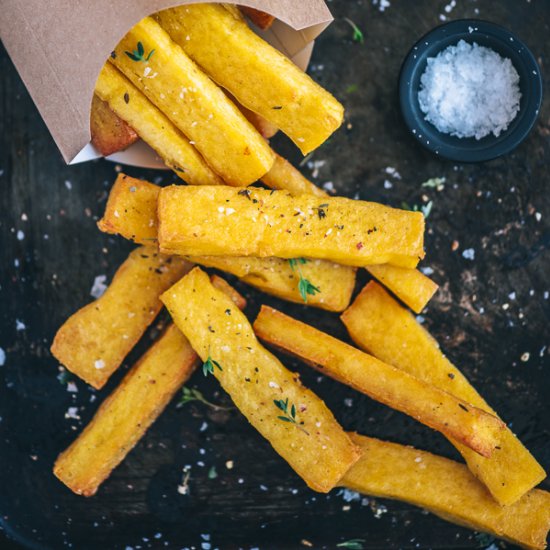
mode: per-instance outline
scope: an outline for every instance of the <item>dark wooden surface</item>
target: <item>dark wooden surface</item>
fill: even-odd
[[[74,496],[50,474],[55,456],[72,441],[123,374],[123,368],[102,392],[94,392],[79,380],[74,394],[58,381],[58,365],[47,350],[57,327],[75,310],[89,301],[94,276],[105,274],[109,279],[132,245],[101,233],[95,228],[117,168],[106,160],[67,168],[5,52],[0,55],[0,343],[7,360],[0,370],[0,524],[17,547],[98,549],[207,547],[232,548],[301,548],[310,542],[316,548],[334,548],[337,543],[354,538],[365,539],[364,548],[485,548],[491,541],[404,504],[370,499],[348,503],[337,489],[327,496],[311,492],[236,411],[218,414],[198,403],[179,408],[173,403],[93,499]],[[393,0],[384,13],[370,1],[334,1],[329,4],[337,19],[318,41],[310,71],[316,80],[335,93],[347,107],[346,124],[313,157],[318,184],[331,182],[338,193],[398,205],[434,201],[427,232],[427,260],[442,288],[422,317],[453,361],[458,364],[541,462],[550,469],[549,346],[550,238],[550,105],[546,98],[536,129],[516,151],[505,158],[474,166],[443,162],[419,148],[407,134],[398,111],[396,84],[401,60],[418,37],[439,23],[446,2]],[[285,359],[286,364],[301,371],[304,381],[323,397],[346,428],[456,457],[454,449],[437,434],[343,386],[320,377],[302,365]],[[519,1],[460,0],[447,18],[478,17],[508,26],[527,42],[541,63],[548,95],[550,55],[550,1]],[[336,315],[284,304],[237,284],[249,298],[248,312],[253,319],[261,303],[273,304],[342,338],[345,333]],[[214,401],[229,402],[212,381],[197,375],[190,381]],[[169,183],[175,179],[169,174],[128,168],[127,173]],[[353,43],[345,16],[356,22],[365,33],[365,44]],[[185,497],[177,492],[185,465],[191,465],[190,494]],[[421,182],[433,177],[446,177],[445,190],[421,189]],[[280,136],[275,147],[296,162],[300,155]],[[128,366],[141,354],[154,335],[153,328],[127,360]],[[77,406],[80,420],[64,418],[69,406]],[[402,177],[391,176],[385,168],[394,167]],[[208,473],[214,465],[218,477],[209,480]],[[468,249],[475,251],[473,261],[463,256]],[[311,165],[302,167],[311,176]]]

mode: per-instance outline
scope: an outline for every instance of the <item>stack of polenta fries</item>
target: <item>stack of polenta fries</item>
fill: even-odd
[[[141,137],[187,185],[161,187],[120,174],[114,184],[99,228],[140,244],[120,267],[105,294],[70,317],[55,336],[51,352],[67,369],[98,389],[102,388],[165,305],[173,321],[101,405],[91,422],[56,462],[53,473],[74,492],[90,497],[124,458],[200,364],[204,375],[216,378],[240,410],[313,491],[326,492],[339,485],[369,495],[399,499],[425,508],[449,520],[531,548],[544,548],[550,524],[550,493],[533,488],[546,476],[544,470],[454,365],[410,312],[373,279],[350,305],[357,268],[364,268],[415,313],[422,311],[438,286],[415,268],[423,255],[424,216],[420,213],[393,209],[383,205],[327,195],[271,149],[266,139],[280,129],[306,154],[322,144],[342,123],[342,105],[251,30],[239,9],[219,4],[194,4],[162,11],[139,22],[118,44],[97,80],[91,120],[93,142],[105,155],[120,150]],[[410,416],[447,436],[465,458],[465,465],[423,451],[344,431],[321,399],[303,385],[258,339],[298,358],[336,380]],[[199,266],[211,267],[231,274],[260,290],[289,301],[340,313],[356,348],[265,305],[252,325],[242,312],[247,301],[221,277],[207,275]],[[270,25],[272,19],[264,13],[246,12],[260,26]],[[269,189],[248,186],[259,180]]]

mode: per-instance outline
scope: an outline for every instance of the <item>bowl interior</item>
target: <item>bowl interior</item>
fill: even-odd
[[[485,160],[505,154],[517,146],[526,136],[532,127],[538,115],[542,98],[542,82],[539,68],[532,54],[522,42],[506,29],[484,21],[462,20],[449,23],[433,30],[420,40],[411,50],[403,65],[400,78],[400,96],[401,106],[405,120],[414,135],[425,147],[444,157],[467,162]],[[425,114],[421,111],[418,99],[420,79],[426,68],[428,58],[433,57],[450,45],[455,45],[462,39],[469,43],[475,43],[492,49],[502,56],[510,59],[520,78],[519,84],[521,95],[519,112],[506,130],[497,137],[491,134],[479,140],[472,138],[460,138],[439,132],[434,125],[425,120]]]

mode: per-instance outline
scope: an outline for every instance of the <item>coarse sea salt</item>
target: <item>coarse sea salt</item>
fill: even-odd
[[[449,46],[434,57],[427,59],[427,67],[421,78],[421,88],[418,94],[419,103],[427,121],[431,122],[439,131],[462,138],[474,137],[478,140],[492,133],[497,137],[506,129],[516,116],[520,108],[519,76],[510,59],[501,56],[493,50],[475,43],[470,44],[461,39],[456,46]]]

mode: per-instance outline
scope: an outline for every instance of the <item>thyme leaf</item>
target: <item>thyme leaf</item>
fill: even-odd
[[[352,39],[355,42],[362,44],[364,43],[364,35],[355,22],[354,22],[350,19],[346,17],[344,19],[351,27],[353,32]]]
[[[131,52],[127,51],[124,52],[128,57],[134,61],[139,62],[148,62],[151,57],[154,53],[156,49],[152,49],[146,57],[144,57],[145,52],[144,47],[141,41],[137,41],[137,48]]]
[[[298,289],[301,296],[304,302],[307,303],[307,299],[308,295],[314,295],[317,293],[321,292],[320,288],[314,285],[307,279],[303,277],[301,270],[300,265],[306,264],[308,260],[301,258],[294,258],[288,260],[290,266],[292,271],[296,271],[299,276]]]
[[[209,354],[207,359],[203,364],[202,370],[204,375],[204,376],[208,376],[208,374],[213,374],[216,366],[220,371],[223,371],[223,369],[219,363],[211,358]]]
[[[301,278],[298,285],[299,292],[304,302],[307,303],[307,295],[314,295],[320,292],[320,288],[314,285],[307,279]]]
[[[300,430],[309,436],[309,432],[303,427],[303,421],[298,421],[296,417],[296,408],[294,404],[292,404],[289,412],[288,408],[289,404],[289,400],[287,397],[284,401],[283,399],[273,401],[276,407],[282,411],[285,415],[278,415],[277,418],[282,421],[293,424]]]

